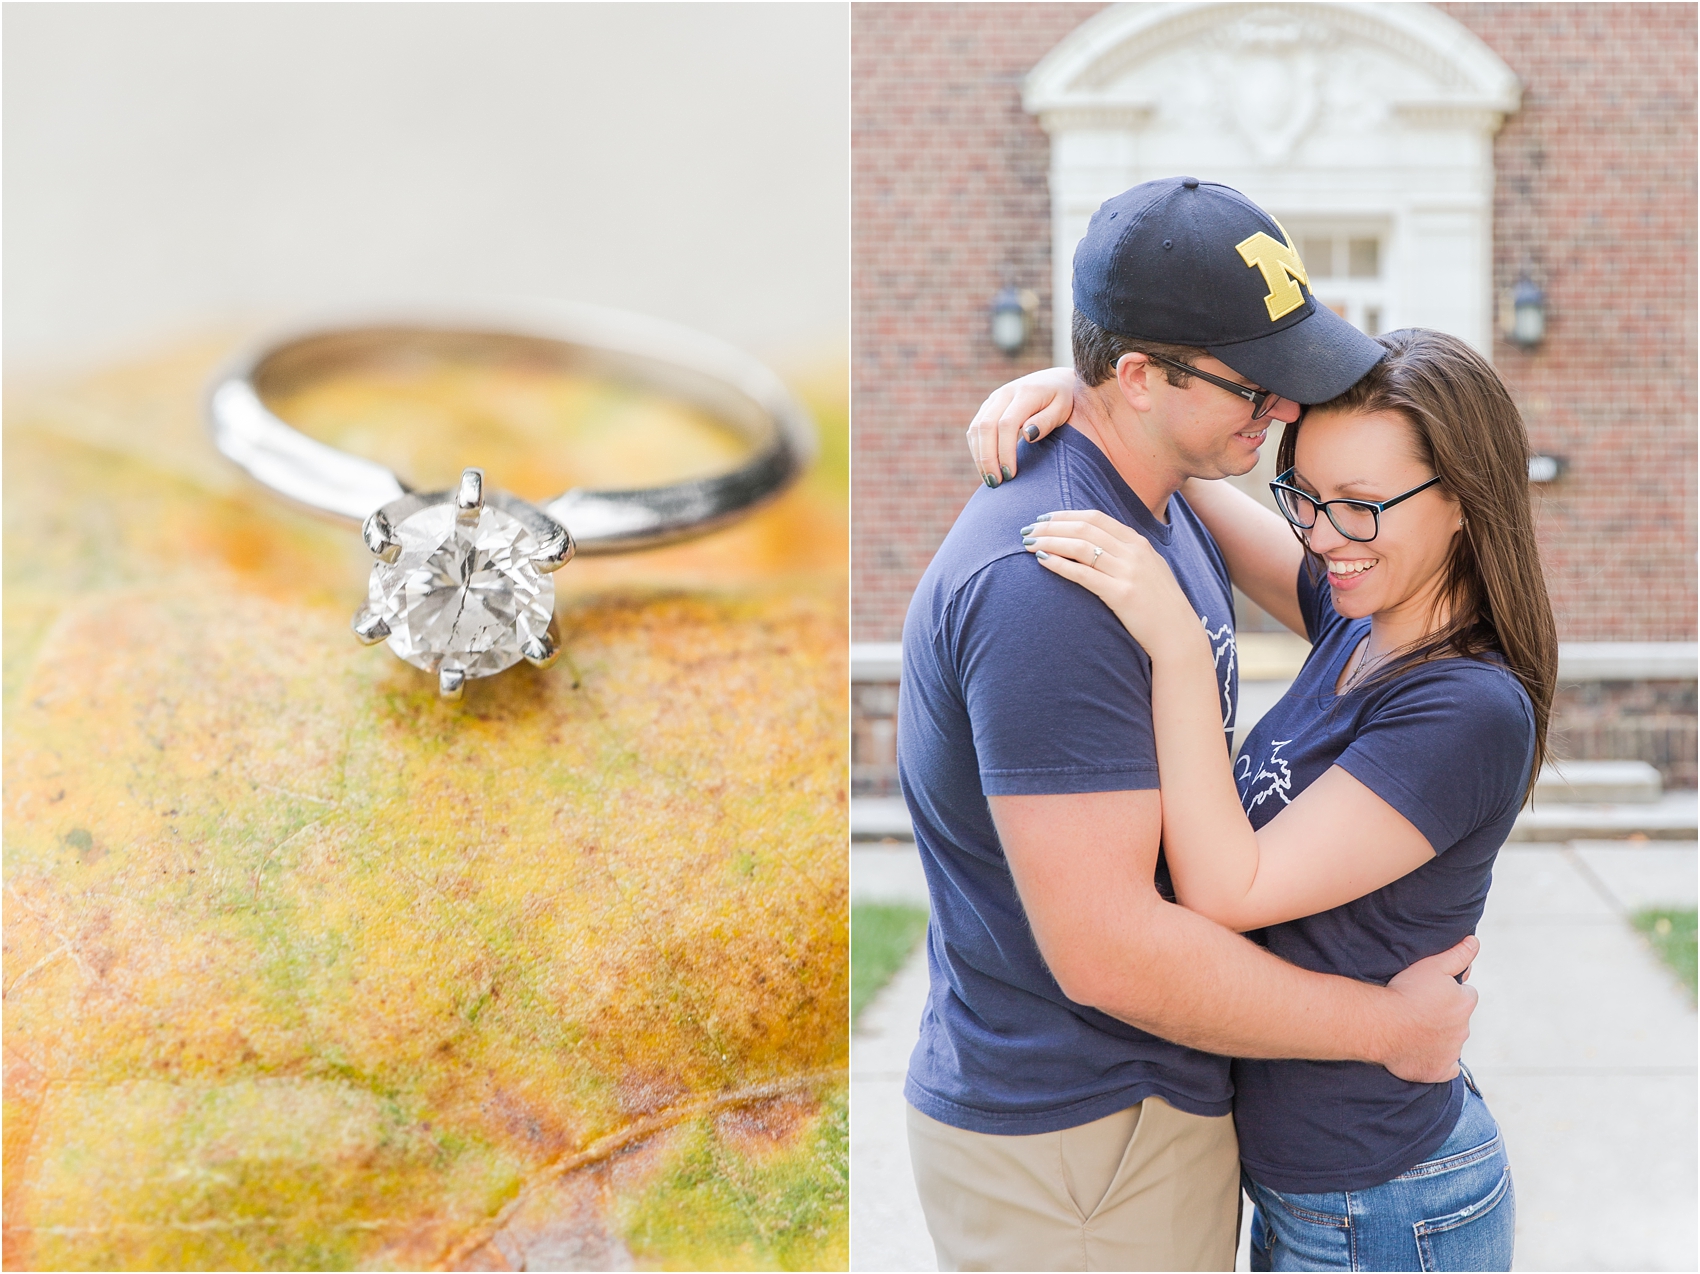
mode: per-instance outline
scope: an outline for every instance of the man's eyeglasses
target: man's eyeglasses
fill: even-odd
[[[1325,512],[1330,522],[1344,538],[1357,542],[1367,542],[1376,538],[1379,528],[1379,514],[1438,483],[1441,479],[1438,475],[1400,495],[1380,503],[1348,499],[1320,501],[1290,483],[1294,470],[1288,469],[1269,484],[1281,513],[1293,526],[1307,531],[1315,526],[1318,510]]]
[[[1263,419],[1282,398],[1272,391],[1252,389],[1205,372],[1193,366],[1150,353],[1145,354],[1148,359],[1187,373],[1230,392],[1252,404],[1253,412],[1251,417],[1253,421]],[[1304,407],[1300,405],[1300,417],[1304,412]]]

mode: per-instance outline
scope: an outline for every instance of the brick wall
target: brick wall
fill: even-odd
[[[1494,363],[1523,410],[1535,450],[1568,457],[1572,468],[1557,484],[1537,489],[1544,562],[1563,640],[1695,640],[1696,7],[1688,4],[1469,4],[1439,5],[1484,40],[1520,76],[1524,104],[1496,136],[1495,284],[1508,289],[1525,270],[1548,296],[1548,335],[1532,352],[1496,342]]]
[[[857,4],[852,7],[852,79],[853,639],[896,640],[913,586],[974,487],[962,436],[984,393],[1008,378],[1049,364],[1051,291],[1047,137],[1020,105],[1021,78],[1062,37],[1103,6],[1096,4]],[[1006,359],[989,343],[989,306],[1006,283],[1038,292],[1040,323],[1021,358]]]
[[[897,685],[893,683],[864,682],[852,684],[852,739],[851,794],[855,798],[868,797],[890,798],[900,795],[896,758]]]
[[[1554,755],[1571,760],[1643,759],[1659,770],[1666,787],[1696,788],[1696,681],[1679,681],[1599,681],[1560,686],[1555,697],[1549,740]]]
[[[1494,360],[1526,413],[1536,449],[1568,458],[1569,475],[1538,493],[1544,553],[1564,641],[1695,639],[1695,7],[1683,4],[1452,4],[1440,6],[1483,38],[1523,79],[1524,105],[1497,137],[1495,285],[1509,287],[1525,268],[1549,295],[1549,338],[1533,353],[1498,344]],[[1048,139],[1019,103],[1020,78],[1067,33],[1102,5],[859,5],[853,7],[853,638],[863,641],[895,640],[912,587],[973,487],[961,433],[985,392],[1007,377],[1047,363],[1051,337],[1043,322],[1020,359],[1001,358],[987,340],[987,306],[1006,282],[1038,291],[1042,317],[1050,314]]]

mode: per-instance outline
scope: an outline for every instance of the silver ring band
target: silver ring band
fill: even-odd
[[[1103,551],[1101,547],[1093,545],[1093,556],[1089,566],[1096,568],[1098,560],[1102,555]]]
[[[580,554],[615,553],[647,548],[703,534],[745,514],[786,488],[815,454],[812,420],[771,371],[747,354],[706,335],[666,321],[620,311],[564,303],[523,305],[438,315],[343,318],[266,339],[232,360],[213,380],[206,404],[216,447],[263,485],[321,512],[359,521],[412,489],[386,467],[308,438],[270,412],[262,398],[348,366],[412,355],[527,359],[660,391],[703,409],[756,446],[755,454],[731,472],[673,485],[625,490],[569,490],[538,506],[569,529]]]
[[[365,645],[386,642],[398,657],[437,676],[441,695],[458,700],[467,679],[493,675],[521,661],[548,668],[561,651],[550,575],[578,553],[613,553],[649,548],[702,534],[738,518],[780,493],[804,468],[816,447],[812,422],[774,374],[743,352],[668,322],[626,313],[565,304],[512,307],[500,311],[333,322],[272,338],[243,353],[215,377],[207,399],[208,420],[218,449],[265,486],[315,510],[360,522],[364,541],[375,559],[366,603],[353,614],[352,632]],[[486,486],[482,469],[468,467],[454,490],[416,493],[386,467],[309,438],[270,412],[264,399],[340,371],[397,362],[466,360],[509,361],[586,373],[660,392],[701,408],[751,442],[754,454],[730,472],[672,485],[622,490],[572,489],[537,505]]]

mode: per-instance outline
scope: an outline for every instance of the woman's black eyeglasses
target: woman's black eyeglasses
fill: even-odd
[[[1359,500],[1343,499],[1321,501],[1289,483],[1295,470],[1288,469],[1269,484],[1281,513],[1295,527],[1305,531],[1314,527],[1318,510],[1325,512],[1332,525],[1344,538],[1357,542],[1374,540],[1379,532],[1379,514],[1441,481],[1438,475],[1400,495],[1379,503]]]
[[[1280,396],[1272,391],[1258,390],[1217,377],[1190,365],[1147,352],[1145,356],[1149,359],[1192,375],[1241,397],[1253,405],[1251,420],[1256,421],[1264,418],[1276,402],[1280,401]],[[1301,419],[1305,409],[1301,404],[1300,413]]]

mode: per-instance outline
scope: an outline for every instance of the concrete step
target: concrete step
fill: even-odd
[[[853,903],[875,902],[904,904],[928,907],[930,903],[925,874],[915,844],[910,841],[889,841],[878,844],[861,843],[851,847],[851,898]]]
[[[1693,840],[1700,835],[1700,800],[1694,790],[1679,790],[1657,795],[1654,800],[1586,801],[1555,799],[1538,786],[1535,801],[1521,812],[1508,839],[1514,842],[1559,843],[1574,840],[1605,840],[1635,838],[1658,840]],[[851,835],[854,841],[908,840],[914,837],[906,808],[901,798],[858,798],[851,801],[850,817]]]
[[[1658,771],[1648,763],[1640,761],[1561,761],[1541,767],[1534,794],[1534,803],[1539,804],[1557,802],[1595,804],[1654,804],[1662,797],[1662,782]]]
[[[1603,840],[1633,838],[1657,840],[1695,840],[1700,831],[1700,803],[1694,790],[1679,790],[1662,794],[1657,800],[1622,803],[1586,803],[1537,800],[1519,814],[1509,841],[1556,843],[1577,840]]]
[[[902,798],[882,798],[860,797],[850,801],[850,828],[852,840],[863,841],[891,839],[912,840],[913,834],[907,808]]]

